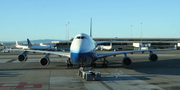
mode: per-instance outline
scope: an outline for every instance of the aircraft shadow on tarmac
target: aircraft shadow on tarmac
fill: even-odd
[[[149,74],[153,74],[166,75],[180,75],[179,69],[180,71],[180,66],[179,62],[180,64],[180,59],[168,59],[166,60],[160,60],[156,62],[148,62],[150,61],[142,62],[136,62],[131,65],[128,67],[126,68],[128,69],[132,69],[138,72]]]
[[[18,72],[0,72],[0,77],[16,77],[20,75],[22,75],[17,73]]]
[[[166,75],[180,75],[180,71],[179,73],[180,67],[180,59],[168,59],[166,60],[159,60],[156,62],[151,62],[147,60],[148,61],[138,62],[131,62],[133,63],[129,66],[123,66],[120,60],[119,62],[116,61],[109,61],[108,67],[104,69],[116,69],[122,68],[135,70],[137,72],[149,74],[153,74]],[[48,70],[46,69],[53,70],[51,69],[56,70],[64,70],[64,69],[68,70],[77,69],[78,71],[78,65],[74,65],[74,67],[71,67],[67,68],[65,63],[51,63],[49,66],[45,67],[38,66],[39,67],[33,68],[35,67],[32,67],[37,65],[34,65],[31,67],[25,68],[21,67],[21,68],[3,69],[0,69],[0,71],[6,71],[23,70]],[[7,76],[12,74],[12,77],[14,74],[14,76],[18,74],[14,73],[10,73],[0,72],[0,76],[2,76],[6,74]],[[97,66],[93,68],[96,69],[103,69],[101,66],[102,63],[98,62],[97,61]],[[35,63],[38,65],[39,65],[39,63]],[[54,66],[55,64],[55,68]]]
[[[134,77],[130,76],[123,76],[119,75],[117,78],[113,76],[109,77],[101,77],[101,81],[120,81],[124,80],[122,81],[131,80],[140,80],[138,79],[145,80],[150,80],[150,78],[147,78],[147,76],[138,76]],[[149,77],[150,76],[148,76],[148,77]],[[152,76],[151,75],[151,77],[152,77]]]

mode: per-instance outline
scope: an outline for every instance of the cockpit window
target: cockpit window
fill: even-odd
[[[87,38],[83,36],[79,36],[75,39],[85,39]]]

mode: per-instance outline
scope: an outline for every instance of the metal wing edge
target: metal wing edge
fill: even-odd
[[[129,53],[142,52],[146,52],[150,51],[148,52],[153,51],[163,51],[176,50],[176,48],[172,48],[174,49],[158,49],[144,50],[140,50],[126,51],[113,52],[103,53],[97,53],[98,59],[100,58],[104,58],[110,56],[121,54]]]
[[[17,49],[7,49],[5,50],[16,51],[25,51],[29,52],[42,53],[51,54],[58,55],[62,57],[62,56],[70,58],[70,53],[68,52],[59,52],[51,51],[47,51],[35,50],[31,50]]]

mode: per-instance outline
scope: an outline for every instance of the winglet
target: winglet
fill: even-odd
[[[27,39],[28,45],[29,47],[33,46],[31,43],[29,39]]]
[[[175,44],[174,49],[177,49],[177,46]]]
[[[92,19],[91,17],[90,24],[90,37],[92,37]]]

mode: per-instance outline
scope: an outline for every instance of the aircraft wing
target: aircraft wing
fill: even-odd
[[[101,53],[97,53],[98,59],[103,58],[110,56],[112,56],[120,54],[132,53],[139,52],[146,52],[150,51],[148,52],[157,51],[165,51],[172,50],[176,50],[176,45],[174,48],[170,49],[158,49],[144,50],[139,50],[125,51],[113,52]]]
[[[62,57],[66,57],[70,58],[70,53],[68,52],[63,52],[49,51],[45,51],[35,50],[31,50],[17,49],[7,49],[5,50],[16,51],[24,51],[28,52],[41,53],[52,54],[57,55]]]

